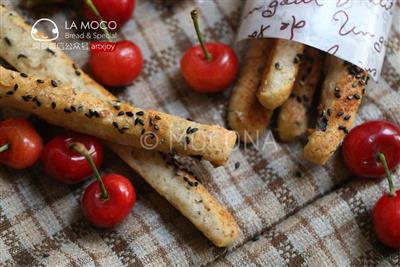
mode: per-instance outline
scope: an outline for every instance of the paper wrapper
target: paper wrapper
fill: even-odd
[[[354,64],[368,71],[375,81],[379,78],[385,54],[385,48],[391,24],[393,10],[395,4],[394,0],[247,0],[243,12],[242,19],[238,34],[238,41],[250,38],[278,38],[292,40],[317,48]]]

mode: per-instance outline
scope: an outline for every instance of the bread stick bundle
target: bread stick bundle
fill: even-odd
[[[367,72],[356,66],[330,55],[327,64],[327,74],[323,83],[321,99],[320,105],[322,109],[318,123],[318,128],[308,137],[308,142],[304,148],[304,158],[314,163],[322,165],[326,163],[336,150],[351,127],[361,102],[362,97],[365,91],[365,86],[368,80],[368,76]]]
[[[289,97],[292,91],[299,68],[299,65],[305,45],[290,40],[276,39],[269,53],[270,62],[265,69],[259,86],[257,95],[260,102],[266,109],[273,110],[283,104]]]
[[[323,55],[319,50],[307,46],[304,51],[304,55],[299,67],[300,69],[295,82],[292,93],[289,98],[280,109],[277,125],[277,131],[280,141],[287,142],[291,142],[305,134],[308,126],[308,112],[313,101],[313,96],[316,88],[321,78],[323,62]]]
[[[260,83],[262,74],[265,66],[269,64],[268,59],[268,53],[273,42],[272,40],[266,39],[251,39],[249,43],[239,78],[233,90],[230,98],[228,116],[228,123],[231,129],[235,130],[239,135],[241,141],[244,142],[255,141],[264,132],[268,125],[272,112],[266,109],[260,104],[256,95],[257,90]]]

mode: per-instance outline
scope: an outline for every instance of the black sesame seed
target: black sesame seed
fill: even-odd
[[[190,126],[189,126],[186,131],[186,134],[190,134],[191,128]]]
[[[139,122],[138,120],[139,124],[141,124],[143,127],[145,124],[144,120],[140,119],[139,118]]]
[[[365,94],[365,90],[366,92],[365,88],[363,88],[362,93],[363,94]]]
[[[161,117],[157,115],[156,114],[154,118],[157,120],[161,120]]]
[[[334,95],[335,95],[336,98],[340,98],[341,96],[340,92],[336,91]]]
[[[119,108],[121,108],[119,104],[114,104],[113,107],[114,109],[119,110],[121,109]]]
[[[277,62],[274,64],[275,68],[275,69],[280,70],[281,69],[280,64],[281,63]]]
[[[81,74],[81,72],[77,70],[75,70],[75,74],[78,76],[82,75]]]
[[[349,120],[351,117],[351,115],[345,115],[343,119],[345,120]]]
[[[25,73],[21,72],[20,75],[20,76],[25,78],[29,76]]]
[[[76,67],[75,63],[73,63],[72,66],[74,69],[77,69],[77,65]]]
[[[128,117],[133,117],[134,116],[133,112],[131,112],[129,111],[125,113]]]
[[[10,40],[6,37],[4,37],[4,39],[8,46],[12,46],[12,44]]]
[[[13,95],[14,93],[14,91],[10,91],[6,92],[6,95]]]
[[[35,104],[39,107],[42,105],[40,101],[36,98],[34,102],[35,102]]]
[[[69,109],[67,108],[66,108],[64,108],[64,112],[69,113],[73,112]]]
[[[75,106],[71,105],[70,109],[74,112],[76,112],[76,110]]]
[[[355,93],[354,98],[358,100],[362,98],[361,97],[359,94],[356,94]]]
[[[27,102],[28,101],[30,100],[25,96],[22,96],[22,99]]]
[[[319,127],[322,131],[326,131],[326,130],[328,123],[328,118],[324,116],[324,118],[323,116],[321,120],[320,120],[318,125]]]
[[[347,134],[348,132],[348,130],[345,126],[341,125],[337,128],[340,130],[341,130]]]
[[[116,128],[118,129],[119,127],[117,122],[113,122],[112,125]]]
[[[51,104],[52,109],[55,109],[56,108],[56,104],[57,103],[53,102]]]
[[[126,113],[123,111],[119,111],[117,115],[118,116],[122,116]]]
[[[16,91],[17,91],[18,88],[18,84],[15,84],[13,90]]]
[[[332,111],[329,107],[327,110],[327,115],[330,116],[331,116],[332,112]]]
[[[84,114],[84,115],[89,118],[93,117],[92,116],[91,114],[87,113]]]
[[[305,95],[303,95],[303,100],[304,102],[308,102],[309,100],[309,98]]]
[[[35,81],[38,83],[44,83],[44,80],[38,79]]]
[[[240,166],[240,162],[236,162],[234,168],[235,166],[235,170],[237,170]]]
[[[18,54],[17,59],[23,58],[27,58],[27,56],[23,54]]]
[[[135,113],[137,114],[135,115],[142,116],[144,115],[144,111],[139,111]]]
[[[54,56],[55,56],[55,52],[49,48],[46,48],[46,51]]]
[[[142,129],[141,131],[141,135],[143,135],[145,133],[145,129]]]
[[[296,98],[297,102],[301,103],[302,101],[302,100],[300,96],[296,96]]]
[[[344,112],[343,111],[339,111],[337,114],[338,117],[340,117],[344,115]]]
[[[53,80],[51,80],[51,84],[53,87],[57,87],[58,86],[57,81]]]
[[[185,139],[186,143],[186,144],[190,144],[190,139],[187,135]]]
[[[190,131],[191,135],[192,134],[198,131],[198,128],[192,128]]]

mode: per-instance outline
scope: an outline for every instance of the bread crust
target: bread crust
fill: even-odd
[[[308,111],[313,101],[313,95],[322,75],[323,57],[322,53],[317,49],[310,47],[306,47],[304,51],[304,57],[300,64],[300,68],[291,94],[289,98],[280,109],[277,124],[277,131],[280,142],[291,142],[305,134],[308,126]]]
[[[368,73],[352,64],[343,61],[333,56],[329,56],[327,75],[324,81],[322,91],[320,107],[321,111],[320,117],[318,123],[318,128],[308,137],[308,142],[304,148],[304,155],[305,159],[314,163],[322,165],[326,163],[336,150],[351,127],[361,102],[362,97],[365,91],[365,86],[368,80]]]
[[[257,96],[260,102],[266,109],[273,110],[283,104],[289,97],[291,92],[299,69],[299,65],[305,45],[293,41],[287,40],[279,39],[274,41],[274,44],[270,52],[270,64],[265,68],[258,91]]]
[[[186,171],[182,170],[177,171],[178,166],[171,166],[160,152],[142,150],[109,143],[109,147],[124,161],[143,177],[158,193],[165,198],[178,210],[185,216],[212,242],[217,246],[223,247],[228,246],[234,242],[238,237],[239,233],[239,229],[235,220],[231,214],[201,185],[198,189],[188,188],[188,182],[185,182],[184,177],[190,177],[189,181],[193,182],[193,175],[189,175]],[[51,60],[46,53],[37,49],[32,51],[27,48],[29,58],[35,62],[40,62],[40,68],[33,64],[26,64],[18,63],[17,58],[19,54],[23,52],[19,46],[14,46],[3,49],[5,44],[1,38],[0,41],[0,56],[4,58],[18,70],[34,75],[47,77],[67,84],[70,80],[77,91],[86,92],[93,94],[99,98],[113,102],[116,98],[100,85],[99,85],[88,76],[81,70],[81,75],[76,75],[75,71],[72,75],[67,75],[68,71],[60,71],[63,65],[68,66],[73,64],[70,58],[60,50],[56,49],[56,55],[66,55],[59,58],[59,62],[56,63]],[[30,25],[24,23],[22,19],[17,14],[13,13],[14,19],[7,18],[8,28],[4,24],[0,25],[0,33],[2,37],[9,33],[10,29],[14,29],[19,27],[18,25],[22,23],[22,30],[12,38],[18,44],[26,40],[31,39],[30,34]],[[3,15],[10,11],[0,6],[1,15],[3,23]],[[199,204],[199,199],[206,203],[203,206]],[[199,210],[200,214],[192,211]],[[177,194],[174,192],[182,192]],[[209,210],[205,208],[209,206]],[[206,209],[204,213],[202,209]]]
[[[258,87],[260,83],[263,70],[268,62],[268,53],[273,41],[268,39],[252,39],[249,42],[239,78],[233,90],[230,98],[228,116],[228,125],[238,133],[241,141],[247,143],[247,142],[256,141],[259,136],[263,133],[268,126],[272,112],[264,108],[260,103],[256,95]]]

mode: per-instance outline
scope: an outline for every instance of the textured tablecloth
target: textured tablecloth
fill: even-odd
[[[117,157],[108,151],[103,172],[115,171],[130,177],[136,188],[138,198],[134,210],[122,224],[113,230],[97,230],[88,225],[82,216],[79,205],[83,190],[88,183],[70,186],[57,183],[45,176],[38,165],[29,170],[17,171],[0,166],[0,265],[9,266],[19,265],[80,266],[195,266],[199,265],[234,266],[344,266],[348,265],[371,266],[400,266],[400,252],[387,249],[377,242],[371,223],[371,210],[375,202],[387,188],[386,181],[365,181],[352,177],[346,169],[339,153],[324,167],[312,165],[302,160],[302,146],[300,142],[287,145],[273,143],[271,131],[265,134],[265,141],[256,146],[235,151],[225,166],[214,169],[210,163],[189,161],[187,165],[206,185],[210,192],[233,213],[241,229],[240,239],[229,249],[219,249],[213,246],[196,228]],[[150,1],[138,0],[134,16],[120,32],[119,37],[133,40],[141,47],[145,60],[144,70],[134,84],[117,92],[120,98],[141,107],[157,109],[206,123],[225,124],[229,91],[211,96],[197,94],[188,90],[179,72],[179,60],[186,49],[196,42],[189,13],[195,7],[200,8],[201,26],[208,39],[232,44],[238,26],[243,2],[238,0],[192,1]],[[378,85],[371,81],[355,124],[359,124],[366,120],[383,118],[400,124],[400,2],[397,0],[393,25],[382,75]],[[60,25],[78,15],[73,9],[52,7],[36,13],[18,8],[18,1],[1,1],[21,14],[30,22],[45,16],[51,17]],[[65,51],[85,69],[88,51]],[[2,110],[1,117],[7,117],[9,112]]]

